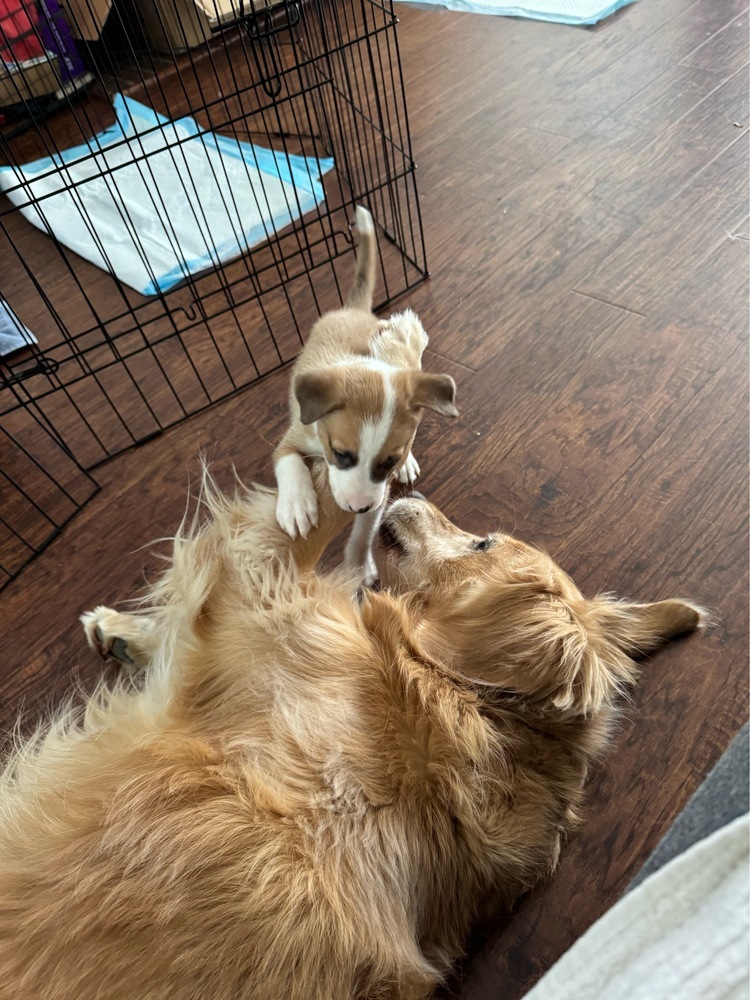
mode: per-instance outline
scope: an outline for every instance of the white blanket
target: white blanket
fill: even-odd
[[[559,961],[527,995],[526,1000],[747,1000],[750,985],[749,856],[750,819],[746,814],[697,844],[649,877],[608,911]]]

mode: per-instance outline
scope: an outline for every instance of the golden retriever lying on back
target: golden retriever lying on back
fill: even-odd
[[[142,617],[99,609],[84,618],[89,635],[104,649],[148,666],[137,685],[125,681],[90,698],[81,714],[68,713],[12,754],[0,786],[0,980],[4,1000],[164,1000],[341,1000],[427,997],[454,961],[483,900],[509,902],[555,867],[562,835],[573,822],[590,758],[603,747],[615,697],[638,674],[631,657],[701,624],[701,611],[680,600],[640,606],[602,597],[587,601],[550,558],[503,534],[480,538],[460,530],[418,496],[396,501],[385,518],[378,566],[389,591],[353,593],[351,577],[313,572],[322,548],[347,519],[321,487],[324,470],[316,468],[321,527],[295,543],[275,523],[275,494],[259,489],[229,500],[207,488],[208,524],[176,537],[172,562]]]

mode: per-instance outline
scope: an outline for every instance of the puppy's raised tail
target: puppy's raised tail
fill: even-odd
[[[359,237],[359,246],[357,251],[355,276],[345,304],[349,308],[370,312],[372,308],[372,299],[374,290],[377,249],[374,225],[371,213],[362,206],[357,206],[355,216],[355,222]]]

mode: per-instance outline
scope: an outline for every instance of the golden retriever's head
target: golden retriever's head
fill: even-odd
[[[550,710],[573,714],[590,714],[610,703],[623,685],[635,679],[637,669],[632,658],[655,648],[670,638],[702,625],[704,612],[687,602],[671,600],[648,605],[626,603],[607,596],[586,600],[570,578],[544,553],[501,532],[480,536],[463,531],[418,494],[394,502],[383,519],[376,557],[382,585],[408,598],[417,637],[427,652],[481,683],[519,693]]]

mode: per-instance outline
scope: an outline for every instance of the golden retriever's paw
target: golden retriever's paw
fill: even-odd
[[[311,485],[310,490],[302,489],[293,494],[280,490],[277,502],[276,513],[277,522],[283,531],[293,539],[299,537],[306,538],[312,529],[318,526],[318,505],[317,496]]]
[[[145,618],[128,614],[122,614],[104,606],[99,606],[92,611],[84,613],[80,618],[88,644],[104,658],[112,658],[124,665],[131,666],[144,665],[148,658],[149,639],[152,629],[151,622]]]
[[[418,463],[411,452],[410,452],[405,461],[398,474],[398,481],[405,484],[410,484],[415,482],[420,473],[420,467]]]
[[[120,615],[115,611],[104,606],[98,606],[92,611],[87,612],[80,616],[88,645],[103,658],[112,657],[129,664],[133,662],[127,651],[126,645],[116,633],[116,622]]]

